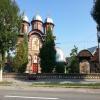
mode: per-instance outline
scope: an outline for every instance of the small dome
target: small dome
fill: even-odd
[[[65,59],[64,54],[62,50],[60,48],[56,47],[55,50],[56,48],[56,61],[59,62],[65,62]]]
[[[53,19],[49,17],[48,16],[45,20],[45,23],[52,23],[53,25]]]
[[[28,22],[29,24],[29,20],[28,17],[24,15],[22,18],[22,20]]]
[[[40,15],[36,15],[33,17],[33,21],[34,20],[42,21],[42,19]]]

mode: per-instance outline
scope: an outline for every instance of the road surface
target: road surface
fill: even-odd
[[[100,100],[100,91],[99,89],[95,90],[97,89],[77,89],[61,88],[44,88],[34,87],[36,88],[27,89],[29,88],[24,89],[20,88],[10,89],[11,88],[6,89],[0,88],[0,100]]]

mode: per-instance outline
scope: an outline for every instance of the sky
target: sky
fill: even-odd
[[[64,54],[64,55],[68,57],[70,54],[72,48],[73,50],[74,46],[74,45],[78,47],[78,52],[83,49],[86,49],[97,45],[97,37],[96,32],[97,34],[96,28],[96,24],[92,17],[91,16],[91,12],[93,5],[93,0],[16,0],[17,3],[22,13],[23,11],[28,18],[29,18],[30,23],[34,15],[39,14],[44,22],[45,18],[49,16],[50,17],[53,19],[55,25],[54,30],[54,34],[56,37],[56,46],[61,48],[63,50]]]

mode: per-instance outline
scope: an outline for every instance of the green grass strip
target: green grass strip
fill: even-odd
[[[87,84],[79,83],[62,83],[64,84],[58,83],[32,83],[32,85],[30,86],[35,87],[58,87],[71,88],[91,88],[100,89],[100,83],[91,83]]]
[[[12,83],[13,82],[3,81],[1,83],[0,81],[0,86],[10,86]]]

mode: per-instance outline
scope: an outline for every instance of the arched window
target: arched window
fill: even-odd
[[[39,52],[40,42],[39,38],[34,36],[32,40],[32,50],[38,50]]]
[[[24,25],[24,32],[27,33],[28,32],[28,28],[27,25]]]

